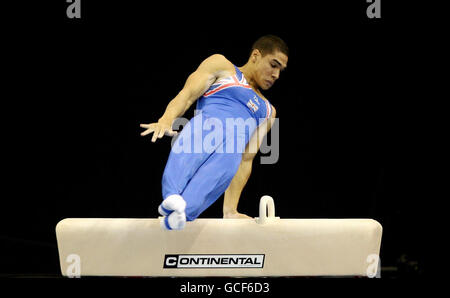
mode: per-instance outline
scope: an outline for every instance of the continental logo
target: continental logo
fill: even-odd
[[[191,254],[185,255],[165,255],[163,268],[167,268],[178,269],[182,268],[186,269],[195,268],[263,268],[264,264],[265,255],[261,254],[226,255],[218,254],[196,255]]]

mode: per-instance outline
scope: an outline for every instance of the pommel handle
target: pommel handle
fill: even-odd
[[[265,224],[279,218],[280,217],[275,217],[275,209],[274,202],[273,198],[267,195],[263,195],[260,200],[259,213],[259,218],[256,218],[257,223],[260,224]]]

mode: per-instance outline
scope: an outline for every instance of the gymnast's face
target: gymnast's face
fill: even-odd
[[[258,85],[261,89],[266,90],[273,86],[273,85],[280,75],[280,72],[284,70],[287,66],[288,57],[283,53],[279,51],[276,51],[273,53],[262,56],[258,50],[254,50],[252,54],[251,59],[253,59],[255,70],[255,80]]]

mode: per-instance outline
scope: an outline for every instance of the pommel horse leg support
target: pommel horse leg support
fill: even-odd
[[[192,222],[188,222],[183,230],[175,231],[167,231],[161,228],[160,223],[162,217],[155,219],[68,218],[61,220],[56,227],[56,232],[61,271],[64,276],[184,276],[321,276],[368,276],[370,268],[378,268],[378,264],[382,232],[382,227],[377,221],[370,219],[282,219],[276,217],[273,199],[268,196],[262,196],[260,203],[260,218],[250,219],[197,219]]]

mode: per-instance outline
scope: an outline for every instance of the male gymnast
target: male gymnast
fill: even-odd
[[[280,76],[280,72],[286,68],[288,59],[288,47],[282,39],[273,35],[261,36],[253,45],[250,56],[246,64],[238,68],[221,54],[215,54],[205,59],[187,79],[183,88],[169,103],[163,115],[157,123],[141,124],[140,127],[145,128],[141,136],[153,133],[151,141],[154,142],[165,135],[177,137],[172,146],[162,177],[162,190],[163,200],[157,209],[163,217],[162,226],[168,230],[179,230],[184,228],[187,221],[193,221],[224,193],[223,218],[251,218],[237,211],[240,195],[251,174],[252,163],[261,145],[263,138],[270,129],[276,116],[275,109],[260,91],[269,89]],[[192,148],[192,143],[201,143],[213,127],[220,132],[221,139],[215,141],[212,150],[184,150],[180,152],[173,148]],[[171,129],[175,119],[182,116],[197,100],[196,115],[187,123],[179,134]],[[245,119],[246,129],[236,129],[228,123],[243,123],[238,121],[227,122],[227,119]]]

